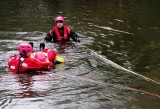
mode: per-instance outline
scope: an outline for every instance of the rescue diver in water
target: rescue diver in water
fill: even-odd
[[[51,29],[44,39],[44,41],[49,42],[53,41],[54,42],[65,42],[70,40],[71,37],[73,41],[81,43],[79,42],[81,41],[77,38],[79,37],[77,33],[72,30],[67,26],[66,27],[64,17],[60,16],[58,16],[55,18],[56,26],[53,27],[53,29]]]

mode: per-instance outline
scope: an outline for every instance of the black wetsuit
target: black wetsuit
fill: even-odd
[[[60,35],[62,39],[62,40],[60,41],[65,42],[70,40],[71,37],[72,39],[72,40],[76,42],[80,42],[81,41],[77,38],[79,37],[77,33],[70,29],[70,33],[68,35],[67,39],[64,39],[64,27],[60,28],[58,28]],[[46,36],[44,39],[46,42],[52,42],[50,41],[56,42],[60,42],[58,39],[57,41],[57,37],[54,29],[50,30],[50,31]]]

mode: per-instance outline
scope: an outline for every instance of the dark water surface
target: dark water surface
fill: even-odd
[[[27,109],[31,108],[36,109],[159,109],[160,105],[160,41],[160,1],[156,0],[85,0],[34,0],[6,0],[0,2],[0,83],[0,109]],[[39,44],[54,24],[53,18],[58,15],[62,15],[65,16],[66,24],[79,33],[82,44],[67,44],[59,46],[59,45],[51,43],[45,44],[49,48],[53,48],[57,50],[59,56],[65,57],[66,63],[55,65],[55,68],[50,71],[44,71],[37,74],[12,74],[8,72],[7,65],[8,58],[12,54],[17,54],[17,47],[19,43],[32,41],[34,44],[34,48],[37,52],[39,49]],[[115,65],[110,65],[107,59],[108,59],[134,72],[130,72],[118,69]],[[135,72],[144,76],[143,77],[133,74]],[[145,79],[147,76],[150,80]]]

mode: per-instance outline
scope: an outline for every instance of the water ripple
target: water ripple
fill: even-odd
[[[108,27],[102,26],[94,25],[95,27],[107,30],[115,32],[128,34],[133,35],[133,33],[131,33],[124,31],[114,29],[110,27]]]

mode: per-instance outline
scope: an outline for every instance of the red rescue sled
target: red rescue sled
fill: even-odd
[[[18,48],[20,53],[21,54],[15,55],[11,55],[9,58],[8,63],[9,71],[13,73],[22,73],[30,71],[37,71],[47,69],[54,66],[54,64],[53,63],[56,57],[56,52],[54,50],[50,49],[45,49],[39,52],[34,53],[31,45],[27,43],[22,43],[24,44],[20,44]]]

